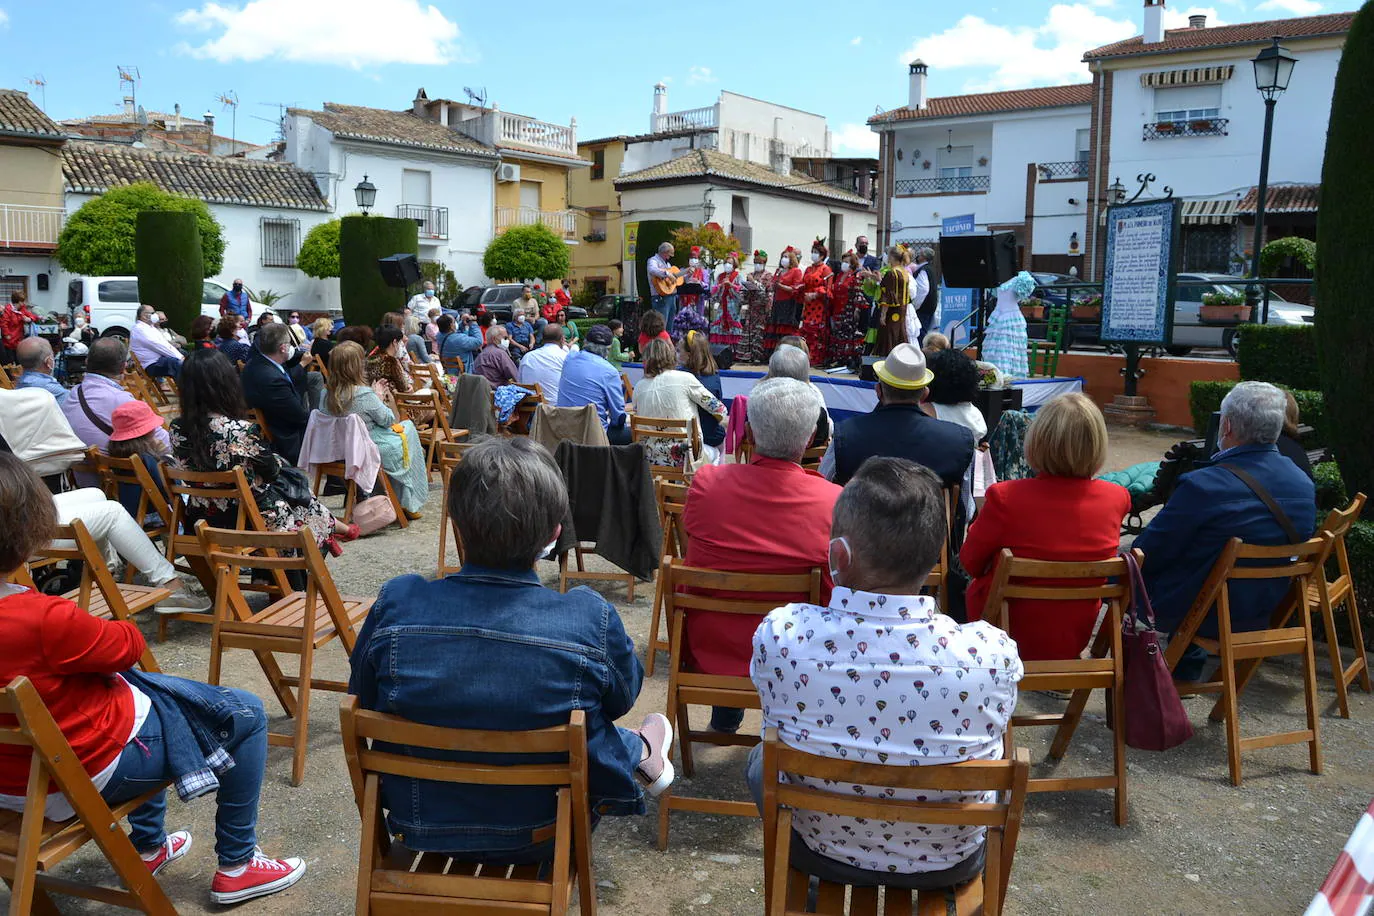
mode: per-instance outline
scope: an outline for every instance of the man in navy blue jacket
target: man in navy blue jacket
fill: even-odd
[[[1221,407],[1220,450],[1209,465],[1185,474],[1164,507],[1134,543],[1145,552],[1144,577],[1160,630],[1171,633],[1183,620],[1226,543],[1235,536],[1252,545],[1278,545],[1290,542],[1281,523],[1258,495],[1241,478],[1227,469],[1228,464],[1247,473],[1272,496],[1302,540],[1312,536],[1317,526],[1314,483],[1275,447],[1283,427],[1286,399],[1281,389],[1264,382],[1241,382],[1226,396]],[[1228,585],[1233,630],[1239,632],[1264,628],[1289,589],[1286,580],[1237,580]],[[1178,680],[1197,681],[1201,676],[1206,654],[1191,646],[1174,673]],[[1217,638],[1217,623],[1214,613],[1201,625],[1200,636]]]

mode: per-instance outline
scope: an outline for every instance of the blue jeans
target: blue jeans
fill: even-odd
[[[231,868],[249,862],[255,851],[259,795],[265,771],[267,747],[267,718],[261,701],[256,695],[226,687],[232,691],[239,702],[251,708],[253,714],[233,716],[231,732],[221,735],[224,747],[233,757],[235,765],[219,776],[216,819],[216,850],[221,868]],[[101,794],[112,805],[135,798],[173,777],[167,766],[162,724],[154,708],[133,741],[127,744],[118,760],[114,775]],[[166,841],[165,827],[166,791],[129,813],[130,839],[137,851],[148,852],[156,849]]]
[[[178,380],[182,366],[182,362],[169,356],[163,356],[154,362],[144,366],[148,375],[155,378],[169,376]]]
[[[673,294],[668,296],[656,295],[651,296],[651,307],[664,317],[666,326],[670,327],[678,309],[678,294]]]
[[[608,427],[606,431],[608,439],[609,445],[629,445],[632,441],[632,432],[627,418],[623,418],[619,425]]]

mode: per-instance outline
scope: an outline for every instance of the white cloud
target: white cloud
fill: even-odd
[[[690,66],[687,81],[689,85],[717,82],[717,78],[713,74],[711,68],[702,66]]]
[[[179,25],[215,35],[200,46],[181,45],[182,52],[220,62],[261,60],[271,58],[297,62],[338,64],[356,69],[370,65],[393,63],[440,65],[456,61],[459,28],[432,5],[422,6],[419,0],[250,0],[241,6],[224,5],[210,0],[198,9],[186,9],[175,17]]]
[[[832,144],[837,155],[846,156],[877,156],[880,138],[864,124],[846,123],[839,130],[832,133]]]
[[[7,27],[9,18],[7,13],[2,9],[0,9],[0,27]]]
[[[862,42],[862,36],[856,36],[850,40],[849,44],[852,46],[859,46]]]
[[[1257,11],[1269,10],[1283,12],[1299,16],[1314,15],[1322,10],[1323,5],[1315,0],[1266,0],[1255,7]]]

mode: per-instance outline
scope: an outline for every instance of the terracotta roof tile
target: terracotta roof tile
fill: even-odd
[[[121,144],[81,140],[67,141],[62,151],[64,180],[72,193],[99,194],[109,189],[139,182],[150,182],[165,191],[214,203],[276,208],[327,211],[330,207],[310,174],[290,164],[140,149]]]
[[[623,186],[656,181],[705,177],[718,177],[815,196],[867,208],[872,202],[861,196],[818,181],[806,175],[794,172],[785,176],[762,164],[729,156],[714,150],[697,150],[666,162],[625,175],[614,181],[618,191]]]
[[[336,137],[467,154],[498,159],[498,154],[488,146],[455,130],[405,111],[394,111],[332,103],[325,103],[324,111],[288,108],[288,113],[307,116],[322,127],[334,133]]]
[[[1092,104],[1091,83],[1078,84],[931,98],[924,109],[912,109],[905,106],[877,114],[867,120],[871,124],[923,119],[932,119]]]
[[[1270,213],[1317,212],[1320,193],[1320,185],[1280,185],[1267,188],[1266,211]],[[1255,213],[1258,201],[1258,187],[1252,187],[1239,204],[1236,211],[1243,213]]]
[[[56,140],[63,139],[64,131],[28,98],[28,94],[22,91],[9,89],[0,89],[0,132],[15,134],[23,134]]]
[[[1351,12],[1238,24],[1199,29],[1185,28],[1166,31],[1164,42],[1145,44],[1141,35],[1088,51],[1084,56],[1086,60],[1253,44],[1266,41],[1275,36],[1287,39],[1343,34],[1349,31],[1355,14]]]

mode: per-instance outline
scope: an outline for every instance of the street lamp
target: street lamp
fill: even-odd
[[[365,216],[376,201],[377,188],[368,180],[366,173],[363,180],[354,188],[355,196],[358,205],[364,212]]]
[[[715,205],[708,196],[703,203],[704,222],[710,223],[716,209]]]
[[[1126,194],[1126,189],[1117,176],[1112,184],[1107,187],[1107,199],[1108,203],[1117,204],[1121,203],[1125,200]]]
[[[1265,101],[1265,116],[1253,244],[1252,251],[1251,278],[1259,278],[1260,255],[1264,237],[1268,178],[1275,107],[1279,96],[1287,89],[1297,58],[1280,45],[1280,37],[1274,36],[1271,46],[1262,49],[1252,61],[1256,86]],[[1247,299],[1252,306],[1258,298],[1258,288],[1251,284],[1247,289]]]

